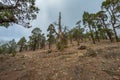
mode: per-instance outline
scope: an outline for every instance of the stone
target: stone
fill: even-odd
[[[83,46],[79,46],[78,49],[79,50],[84,50],[88,47],[81,45]]]

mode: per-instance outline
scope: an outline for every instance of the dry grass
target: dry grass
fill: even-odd
[[[34,51],[36,52],[31,51],[20,53],[18,53],[15,57],[0,55],[0,80],[120,80],[120,75],[119,77],[120,69],[120,43],[111,43],[107,41],[103,41],[100,43],[98,43],[94,45],[93,44],[89,42],[81,43],[81,45],[83,45],[87,46],[87,49],[83,50],[78,50],[78,46],[74,45],[75,46],[71,46],[71,45],[63,51],[61,52],[57,51],[54,46],[54,48],[50,54],[46,54],[47,50],[40,50]],[[85,55],[87,51],[90,48],[98,55],[93,57],[87,56]]]

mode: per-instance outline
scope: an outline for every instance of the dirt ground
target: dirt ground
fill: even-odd
[[[85,45],[86,47],[87,48],[83,50],[79,50],[77,45],[71,45],[63,51],[61,52],[54,50],[50,53],[46,52],[49,50],[44,50],[30,51],[19,53],[14,57],[13,57],[10,55],[0,55],[0,80],[120,80],[120,43],[111,43],[108,41],[103,41],[103,42],[95,44],[93,44],[85,42],[80,44],[81,45]]]

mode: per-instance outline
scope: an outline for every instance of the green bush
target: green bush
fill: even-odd
[[[66,38],[63,38],[60,43],[59,41],[56,45],[57,49],[61,51],[62,51],[69,46],[67,46],[68,43]]]
[[[58,50],[63,51],[65,47],[63,44],[59,43],[57,43],[56,46]]]
[[[15,40],[11,40],[13,41],[10,41],[7,43],[0,46],[0,54],[12,54],[12,56],[15,56],[16,54],[16,46],[17,48]]]

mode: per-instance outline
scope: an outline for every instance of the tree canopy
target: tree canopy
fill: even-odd
[[[31,21],[35,19],[36,19],[37,14],[39,10],[35,5],[35,0],[0,0],[0,26],[3,26],[7,27],[13,24],[17,24],[21,25],[25,27],[29,27],[27,28],[31,27],[30,24]]]

